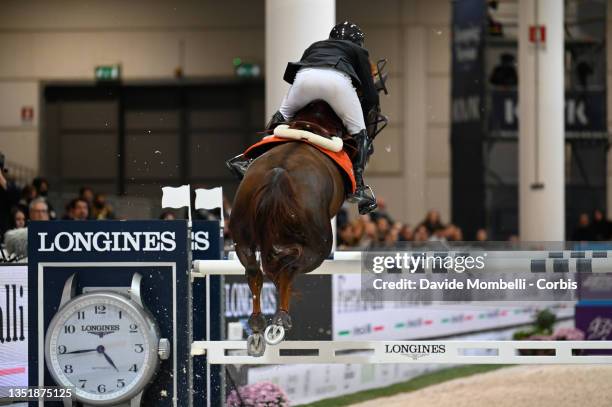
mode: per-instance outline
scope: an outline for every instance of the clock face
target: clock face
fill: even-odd
[[[150,323],[127,301],[113,295],[92,293],[83,295],[66,304],[55,317],[50,326],[47,336],[47,364],[58,385],[74,387],[78,398],[83,401],[116,401],[129,393],[133,395],[135,390],[140,391],[149,379],[153,366],[156,361],[157,344],[151,334]]]

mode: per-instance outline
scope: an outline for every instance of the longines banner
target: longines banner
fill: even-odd
[[[28,307],[28,286],[27,282],[28,274],[27,266],[1,265],[0,270],[0,387],[9,386],[28,386]]]
[[[32,222],[29,227],[28,312],[30,323],[28,327],[28,371],[29,385],[50,386],[56,385],[45,363],[45,336],[52,318],[57,314],[64,290],[73,274],[76,282],[74,296],[100,289],[116,291],[129,288],[135,273],[141,274],[140,298],[159,328],[160,337],[169,339],[170,358],[161,361],[157,375],[143,393],[142,405],[168,406],[190,406],[192,361],[190,355],[191,331],[191,288],[187,256],[187,221],[60,221],[56,222]],[[117,363],[128,363],[121,360],[122,348],[110,348],[112,343],[127,339],[120,335],[129,335],[133,328],[130,324],[130,331],[122,330],[114,332],[110,342],[100,335],[100,343],[108,348],[104,350],[110,358],[121,359]],[[75,360],[68,370],[87,372],[88,366],[76,364],[88,358],[81,356]],[[77,332],[86,331],[90,327],[80,324],[74,317]],[[44,406],[61,406],[61,403],[46,401]],[[72,345],[89,347],[91,339],[85,343]],[[106,313],[103,308],[96,307],[96,312]],[[107,391],[94,388],[89,393]],[[116,313],[110,313],[108,318],[117,318]],[[108,371],[101,367],[98,375]],[[198,244],[205,245],[205,241],[201,238]],[[140,369],[135,363],[130,369]],[[140,368],[146,369],[144,363]]]

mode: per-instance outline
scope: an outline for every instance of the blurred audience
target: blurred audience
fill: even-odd
[[[372,247],[377,248],[393,247],[402,242],[419,242],[438,241],[443,242],[464,241],[463,230],[453,223],[444,223],[438,210],[432,209],[428,211],[421,222],[413,225],[393,220],[384,199],[378,198],[378,210],[368,215],[360,215],[352,219],[349,215],[348,207],[343,207],[337,217],[337,246],[339,250],[365,250]],[[37,177],[28,185],[18,188],[6,175],[6,169],[0,169],[0,239],[9,236],[10,244],[15,247],[16,253],[20,253],[23,244],[22,240],[27,238],[27,225],[29,221],[46,221],[56,219],[55,213],[48,199],[49,183],[44,177]],[[75,220],[85,220],[89,219],[102,220],[116,218],[113,208],[107,200],[106,195],[85,186],[80,188],[78,196],[70,200],[66,206],[62,219]],[[572,241],[593,241],[610,240],[612,236],[612,224],[601,210],[595,210],[590,217],[587,213],[580,214],[577,225],[573,228],[567,228],[572,232],[570,236]],[[226,246],[232,245],[227,226],[231,212],[231,202],[224,197],[224,209]],[[219,220],[220,215],[219,209],[207,211],[196,211],[195,219]],[[172,220],[186,217],[183,212],[165,211],[160,214],[159,219]],[[476,231],[475,240],[480,242],[489,241],[489,234],[486,228],[481,228]],[[512,235],[507,239],[511,242],[519,242],[518,236]]]
[[[612,224],[609,220],[605,218],[603,211],[597,209],[593,212],[592,221],[587,213],[581,213],[578,219],[578,223],[571,234],[571,240],[580,242],[591,241],[601,241],[610,240],[612,237]]]

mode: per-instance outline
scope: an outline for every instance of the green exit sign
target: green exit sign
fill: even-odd
[[[121,73],[121,67],[118,63],[113,65],[103,65],[95,67],[95,79],[101,81],[115,81],[120,79]]]

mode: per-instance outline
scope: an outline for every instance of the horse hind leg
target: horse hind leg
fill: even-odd
[[[273,317],[271,325],[266,328],[265,335],[265,339],[268,344],[274,345],[280,343],[284,338],[286,331],[289,331],[292,327],[292,321],[289,313],[291,292],[291,288],[295,271],[292,267],[290,270],[282,270],[276,277],[274,281],[278,293],[280,305],[278,310]]]
[[[247,351],[250,356],[262,356],[265,350],[265,341],[263,335],[266,325],[266,320],[261,311],[261,294],[263,283],[263,274],[255,254],[255,250],[240,250],[237,246],[236,251],[241,262],[245,267],[245,271],[249,287],[252,294],[253,309],[248,321],[248,324],[252,332],[247,339]]]

